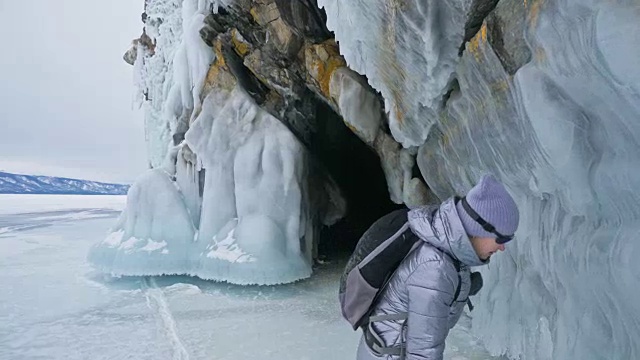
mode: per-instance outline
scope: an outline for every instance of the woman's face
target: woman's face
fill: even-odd
[[[505,251],[505,245],[496,243],[496,239],[491,237],[471,237],[470,239],[471,243],[479,258],[484,261],[488,260],[496,251]]]

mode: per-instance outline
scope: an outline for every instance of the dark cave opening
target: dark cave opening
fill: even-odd
[[[320,258],[330,258],[351,254],[360,237],[376,219],[392,211],[403,206],[393,203],[390,199],[385,176],[382,169],[378,155],[345,125],[341,117],[328,105],[323,102],[318,102],[316,109],[317,139],[313,144],[311,149],[314,155],[324,166],[331,175],[340,188],[343,196],[347,202],[347,212],[345,217],[331,227],[323,226],[318,247],[318,254]]]

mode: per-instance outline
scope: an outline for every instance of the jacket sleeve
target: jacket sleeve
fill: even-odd
[[[440,261],[431,261],[420,264],[407,280],[408,296],[408,313],[406,335],[406,360],[442,360],[445,344],[445,340],[449,331],[449,319],[450,305],[453,300],[454,282],[445,272]]]

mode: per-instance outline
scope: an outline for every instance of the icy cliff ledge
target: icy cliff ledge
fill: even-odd
[[[165,105],[172,85],[174,72],[168,70],[173,68],[174,58],[180,58],[176,55],[183,33],[183,18],[193,14],[183,14],[182,7],[182,1],[178,0],[145,1],[145,29],[140,41],[136,42],[136,54],[134,74],[134,83],[137,88],[136,101],[143,107],[145,115],[145,137],[150,167],[156,167],[161,165],[167,152],[171,137],[167,119],[164,114]]]
[[[458,61],[458,52],[463,41],[467,16],[471,8],[471,0],[348,1],[330,0],[319,0],[317,4],[327,11],[327,26],[336,33],[336,39],[340,44],[341,52],[350,68],[363,75],[367,75],[371,86],[382,93],[389,119],[389,127],[394,138],[405,147],[421,145],[427,135],[432,122],[431,118],[441,109],[443,97],[447,91]]]

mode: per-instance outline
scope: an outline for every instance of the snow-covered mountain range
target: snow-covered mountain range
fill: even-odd
[[[130,185],[105,183],[85,180],[66,178],[45,176],[27,175],[9,173],[0,171],[0,194],[65,194],[126,195]]]

